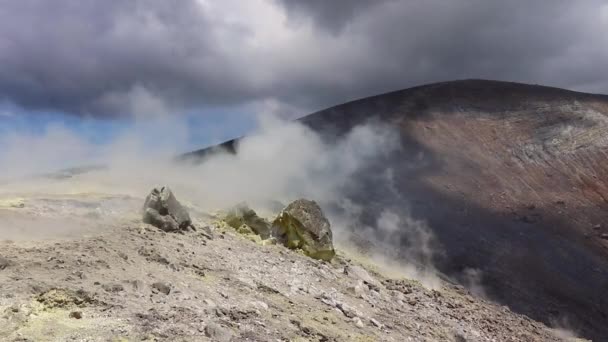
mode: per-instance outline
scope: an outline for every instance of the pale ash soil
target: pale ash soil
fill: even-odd
[[[472,296],[461,287],[446,284],[439,290],[426,289],[416,281],[396,278],[388,279],[369,266],[367,273],[355,260],[365,260],[360,256],[345,256],[338,247],[338,256],[330,263],[317,261],[279,245],[263,245],[215,222],[213,217],[190,209],[196,226],[212,226],[214,239],[205,238],[201,230],[180,234],[165,233],[141,222],[138,210],[144,199],[89,194],[0,200],[0,311],[0,341],[366,341],[568,341],[566,336],[505,308]],[[59,239],[53,239],[49,229],[56,229]]]

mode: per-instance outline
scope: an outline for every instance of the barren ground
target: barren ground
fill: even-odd
[[[427,289],[415,280],[405,278],[394,269],[385,269],[367,262],[365,256],[347,252],[338,245],[338,256],[330,263],[317,261],[279,245],[264,245],[252,237],[241,235],[221,224],[211,215],[190,207],[196,227],[212,227],[214,238],[209,240],[198,231],[181,234],[165,233],[140,221],[139,210],[144,198],[94,193],[70,195],[30,193],[1,198],[0,221],[3,234],[0,244],[0,341],[207,341],[357,341],[567,341],[567,333],[554,330],[501,306],[471,295],[464,288],[446,283],[435,289]]]

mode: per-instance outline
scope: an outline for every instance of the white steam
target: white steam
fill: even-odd
[[[379,162],[381,158],[400,149],[399,134],[388,126],[373,124],[359,125],[337,140],[326,141],[307,126],[268,115],[260,116],[257,130],[236,144],[237,154],[221,153],[208,157],[200,164],[177,162],[173,159],[189,134],[185,123],[157,114],[164,109],[144,92],[136,89],[131,96],[135,107],[152,115],[139,115],[134,129],[107,144],[93,145],[64,128],[50,128],[41,136],[14,135],[1,140],[0,163],[3,171],[0,177],[0,218],[3,214],[2,203],[15,198],[24,198],[26,209],[48,218],[46,222],[14,216],[0,225],[3,238],[76,234],[74,227],[93,228],[109,222],[107,218],[136,217],[141,201],[154,186],[163,185],[171,187],[180,201],[201,211],[211,212],[245,202],[264,216],[277,214],[277,208],[299,198],[313,199],[323,207],[330,218],[338,246],[363,240],[375,245],[371,258],[394,271],[423,280],[426,285],[436,287],[432,276],[433,238],[424,222],[416,221],[406,212],[387,209],[379,213],[375,225],[363,225],[358,216],[358,206],[349,201],[345,194],[357,173]],[[65,178],[29,177],[72,167],[104,164],[103,168]],[[393,187],[391,173],[387,171],[379,175],[388,188]],[[392,260],[410,260],[407,266]],[[92,217],[94,224],[86,224]]]

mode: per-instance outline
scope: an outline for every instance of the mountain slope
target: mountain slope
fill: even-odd
[[[105,194],[35,195],[22,198],[22,205],[0,209],[0,217],[6,221],[17,218],[85,221],[92,229],[86,234],[53,240],[1,241],[0,272],[0,340],[5,341],[396,341],[576,341],[562,338],[560,333],[500,306],[472,296],[462,287],[446,284],[435,290],[425,289],[420,283],[365,265],[368,270],[341,253],[330,263],[315,260],[279,245],[261,245],[194,207],[189,207],[196,227],[210,226],[215,237],[195,231],[167,233],[141,222],[138,209],[145,199]],[[107,218],[116,218],[110,223],[92,217],[92,213],[100,213]],[[124,212],[109,210],[119,203]]]
[[[382,163],[357,175],[356,188],[350,189],[348,198],[363,207],[362,219],[377,217],[383,207],[402,208],[405,213],[428,223],[436,238],[442,252],[434,261],[439,270],[452,278],[467,283],[467,272],[473,270],[481,275],[481,284],[489,297],[535,319],[551,324],[567,325],[585,336],[599,340],[608,335],[608,299],[604,296],[608,283],[608,97],[533,85],[479,80],[467,80],[427,85],[367,98],[330,108],[304,117],[301,121],[330,140],[340,137],[354,127],[371,121],[388,125],[398,130],[403,148],[383,159]],[[393,178],[390,185],[378,183],[375,175],[390,169]],[[233,151],[236,141],[224,143],[223,147]],[[201,150],[190,155],[204,155],[211,150]]]

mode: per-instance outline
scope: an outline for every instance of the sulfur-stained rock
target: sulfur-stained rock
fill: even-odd
[[[288,205],[278,216],[273,223],[273,232],[279,240],[286,246],[293,249],[299,248],[312,258],[329,261],[335,256],[332,239],[332,233],[329,222],[316,202],[304,199],[299,199]]]
[[[228,211],[223,220],[230,226],[236,229],[239,233],[246,234],[254,233],[260,236],[262,239],[266,239],[270,237],[271,229],[270,223],[264,219],[258,216],[256,212],[244,204],[240,204]]]
[[[171,232],[187,229],[191,224],[191,220],[188,211],[182,206],[168,187],[164,186],[160,188],[154,188],[146,198],[143,209],[143,221],[157,227],[164,231]]]

